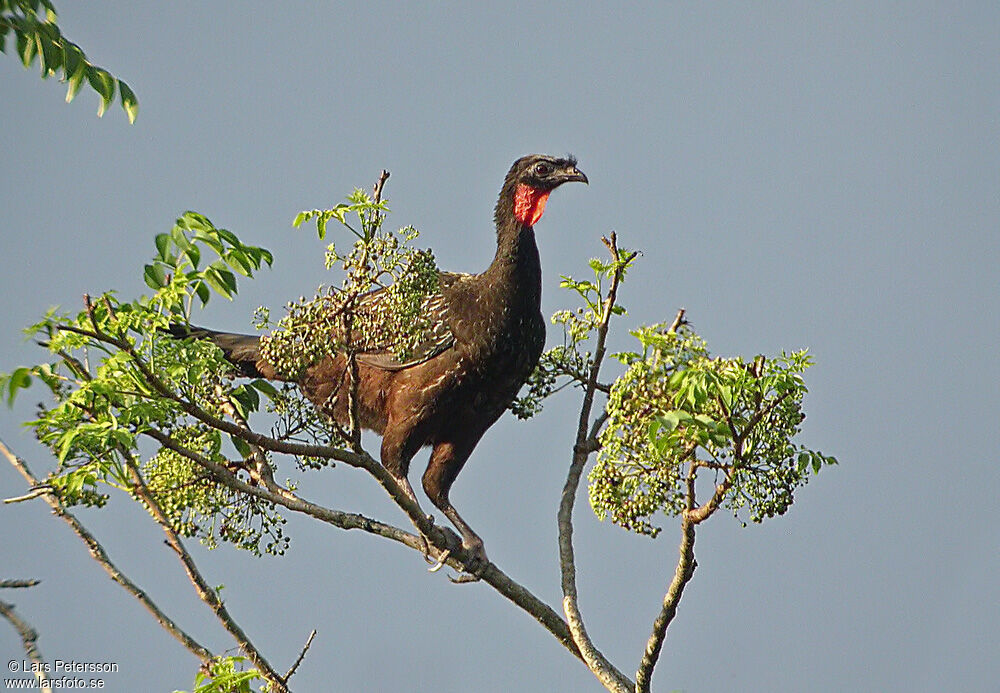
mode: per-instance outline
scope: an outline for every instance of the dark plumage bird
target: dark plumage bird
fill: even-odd
[[[546,326],[540,311],[541,269],[533,226],[541,217],[550,192],[565,182],[589,182],[572,159],[530,154],[517,160],[507,174],[494,213],[497,235],[497,254],[488,268],[478,275],[439,273],[439,290],[424,303],[431,324],[430,337],[402,362],[377,344],[358,356],[358,413],[360,425],[382,434],[381,462],[410,496],[416,500],[406,475],[413,455],[426,444],[432,447],[430,461],[421,481],[429,498],[461,532],[463,546],[485,561],[483,542],[452,506],[448,491],[482,435],[500,417],[534,369],[543,350]],[[297,381],[306,396],[341,422],[348,420],[346,387],[345,356],[327,357],[307,368]],[[246,375],[276,379],[275,369],[262,358],[257,336],[229,334],[205,329],[177,326],[175,336],[208,337],[225,352],[227,358]],[[377,291],[358,304],[356,310],[368,310],[380,299]]]

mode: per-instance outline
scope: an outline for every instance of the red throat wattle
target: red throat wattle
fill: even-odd
[[[546,203],[551,191],[534,188],[524,183],[518,183],[514,195],[514,215],[518,222],[527,226],[533,226],[542,217]]]

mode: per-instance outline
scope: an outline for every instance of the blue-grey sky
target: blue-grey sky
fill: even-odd
[[[748,355],[808,347],[814,355],[802,442],[841,460],[803,489],[787,516],[744,528],[727,514],[714,517],[697,535],[698,569],[669,632],[653,688],[662,691],[996,691],[1000,533],[997,528],[1000,299],[1000,7],[995,3],[681,4],[533,3],[404,5],[400,3],[75,3],[60,4],[63,32],[136,90],[142,110],[131,127],[118,107],[96,119],[96,95],[86,90],[66,106],[62,86],[0,59],[2,130],[0,372],[33,361],[39,354],[19,332],[54,303],[76,309],[84,292],[139,293],[153,237],[189,208],[275,252],[275,264],[231,303],[219,300],[198,321],[244,331],[256,305],[280,306],[327,280],[315,234],[289,228],[296,211],[330,205],[388,168],[392,225],[415,224],[445,269],[479,271],[493,258],[492,207],[503,176],[513,159],[528,152],[575,153],[592,184],[557,190],[537,231],[544,268],[544,312],[568,306],[558,275],[584,272],[608,230],[645,254],[622,294],[630,313],[612,346],[627,346],[626,325],[667,319],[682,305],[715,353]],[[312,627],[320,633],[294,681],[296,691],[598,691],[597,681],[548,634],[485,585],[454,586],[395,544],[291,517],[289,555],[259,560],[226,547],[210,552],[191,544],[209,580],[278,669],[289,666]],[[118,662],[107,691],[189,689],[197,663],[88,557],[83,544],[38,501],[0,507],[1,577],[39,577],[39,588],[1,595],[37,627],[46,658]],[[558,609],[560,601],[555,513],[570,454],[578,397],[566,392],[528,424],[506,417],[486,435],[453,489],[452,500],[486,541],[492,560]],[[576,514],[581,607],[597,645],[624,671],[633,673],[678,554],[675,524],[653,542],[596,521],[582,496]],[[144,511],[117,497],[106,511],[79,512],[121,566],[194,635],[218,650],[232,645],[193,592]],[[308,498],[406,524],[365,476],[340,467],[300,479]],[[41,473],[52,463],[20,426],[41,394],[33,392],[0,416],[0,435]],[[19,639],[0,622],[0,658],[20,658]],[[0,467],[0,496],[22,494],[21,477]]]

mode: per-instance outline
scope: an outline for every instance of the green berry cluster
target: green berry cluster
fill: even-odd
[[[427,304],[439,289],[438,270],[432,253],[428,250],[419,250],[408,245],[418,234],[411,226],[392,234],[381,231],[380,217],[368,225],[356,241],[350,253],[342,255],[330,244],[326,254],[327,267],[341,269],[345,275],[340,287],[321,287],[313,298],[288,303],[286,316],[280,320],[275,331],[261,339],[261,354],[283,378],[295,379],[308,367],[326,357],[341,354],[372,352],[390,353],[401,362],[410,358],[419,346],[432,339],[433,324],[428,317]]]
[[[143,465],[143,474],[149,491],[175,531],[181,536],[197,537],[206,545],[214,549],[221,540],[258,555],[264,552],[280,556],[288,547],[289,539],[282,530],[286,520],[278,514],[274,505],[234,490],[215,479],[211,472],[188,457],[168,448],[163,448]],[[192,426],[174,431],[173,440],[186,449],[220,464],[227,464],[221,452],[221,439],[217,431]]]

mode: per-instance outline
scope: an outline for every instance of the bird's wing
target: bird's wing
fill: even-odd
[[[402,357],[392,348],[396,345],[380,340],[378,333],[362,339],[355,359],[364,365],[384,370],[397,371],[424,363],[455,345],[455,337],[449,325],[449,309],[448,290],[456,283],[472,275],[454,273],[439,273],[439,290],[426,296],[421,305],[421,319],[424,324],[419,336],[419,342]],[[358,312],[378,312],[385,298],[384,291],[376,291],[362,298],[357,307]]]

